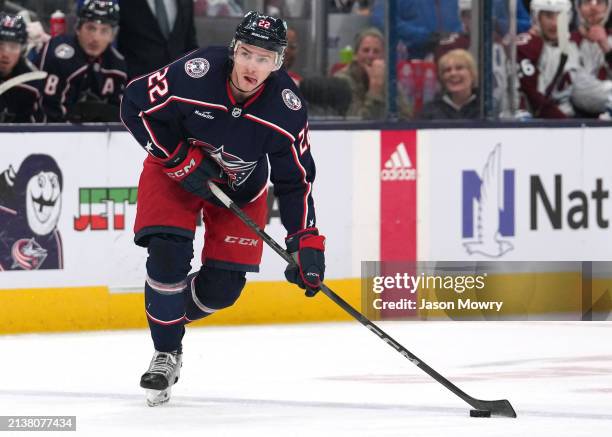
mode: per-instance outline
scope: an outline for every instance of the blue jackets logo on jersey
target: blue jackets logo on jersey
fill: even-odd
[[[285,89],[281,92],[284,103],[287,107],[292,110],[297,111],[302,107],[301,101],[294,92],[289,89]]]
[[[73,57],[75,53],[75,52],[74,48],[69,45],[64,43],[65,44],[60,44],[55,50],[55,54],[58,58],[63,59],[69,59]]]
[[[224,147],[223,145],[217,148],[200,140],[193,139],[189,139],[189,143],[193,146],[202,147],[206,152],[223,170],[228,177],[228,185],[235,190],[247,180],[257,165],[257,161],[250,162],[246,162],[239,157],[224,151]]]
[[[185,71],[190,77],[195,78],[200,78],[206,75],[206,73],[209,71],[210,65],[207,59],[201,58],[195,58],[190,60],[185,63]]]

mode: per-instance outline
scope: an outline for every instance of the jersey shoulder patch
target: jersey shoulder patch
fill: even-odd
[[[185,72],[188,76],[192,78],[197,79],[204,77],[208,72],[210,68],[210,63],[206,58],[200,57],[188,59],[184,64],[184,68]]]
[[[57,58],[62,59],[66,59],[64,60],[71,59],[75,54],[75,49],[71,46],[66,43],[62,43],[57,46],[56,46],[54,50],[54,54]]]
[[[302,102],[300,98],[291,90],[287,88],[282,90],[281,94],[283,101],[288,108],[294,111],[299,111],[302,107]]]

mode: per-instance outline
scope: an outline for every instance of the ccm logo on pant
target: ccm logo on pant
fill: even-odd
[[[259,240],[247,238],[231,236],[227,235],[224,241],[227,243],[243,245],[248,246],[257,246]]]

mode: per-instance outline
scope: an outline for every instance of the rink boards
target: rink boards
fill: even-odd
[[[612,236],[609,230],[612,150],[606,140],[612,133],[610,128],[461,129],[389,131],[311,131],[312,152],[317,163],[317,178],[314,188],[319,228],[327,235],[326,259],[328,284],[355,305],[360,303],[360,262],[365,260],[528,261],[610,260]],[[0,332],[122,328],[146,326],[141,305],[146,252],[132,243],[138,180],[144,153],[126,132],[106,132],[58,132],[0,133],[0,171],[19,183],[0,182],[0,286]],[[262,323],[345,319],[345,315],[323,297],[306,301],[300,292],[283,281],[283,264],[275,253],[265,249],[260,274],[249,274],[249,282],[238,305],[213,317],[208,323]],[[57,225],[45,235],[36,234],[45,218],[29,210],[28,194],[15,186],[40,172],[58,171],[30,164],[34,154],[48,155],[58,165],[62,187],[58,202],[38,210],[58,209]],[[280,242],[285,233],[279,219],[277,202],[269,195],[271,216],[266,230]],[[593,274],[599,278],[592,295],[595,301],[610,285],[608,269],[601,263]],[[203,232],[199,226],[195,244],[194,268],[198,268]],[[539,282],[558,281],[560,275],[575,271],[543,272]],[[507,283],[512,284],[513,275],[507,275]]]

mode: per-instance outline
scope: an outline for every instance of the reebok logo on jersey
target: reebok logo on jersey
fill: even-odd
[[[413,166],[410,158],[403,142],[396,146],[397,147],[385,164],[384,168],[381,172],[381,181],[401,181],[416,180],[416,170]]]
[[[205,118],[210,119],[214,119],[214,117],[210,111],[203,111],[195,110],[194,113],[199,116]]]

